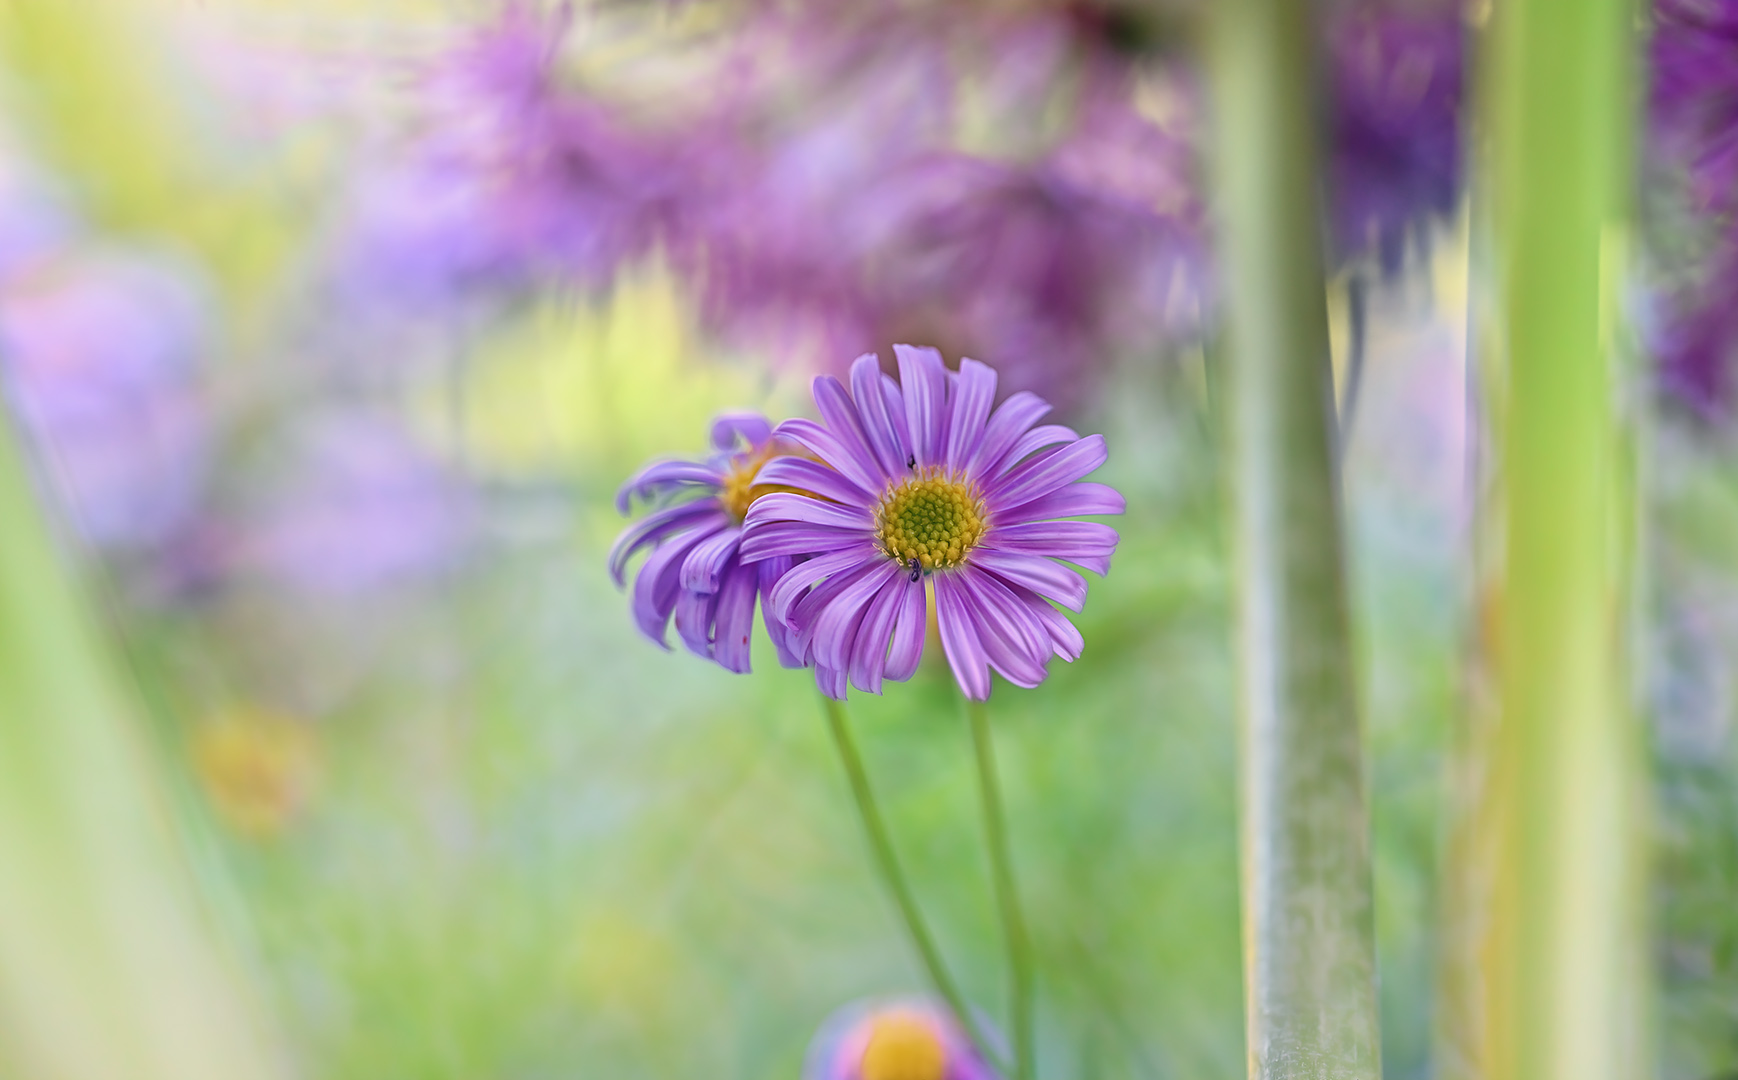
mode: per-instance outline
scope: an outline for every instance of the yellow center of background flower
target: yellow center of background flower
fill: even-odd
[[[946,1054],[941,1042],[930,1025],[914,1015],[894,1013],[875,1020],[863,1054],[860,1069],[861,1080],[944,1080],[946,1073]]]
[[[770,442],[760,450],[747,455],[735,462],[726,474],[718,496],[726,513],[738,524],[743,521],[752,502],[765,494],[779,491],[812,494],[781,485],[756,484],[755,480],[762,467],[782,450]]]
[[[934,474],[913,479],[888,491],[877,510],[877,538],[883,549],[903,565],[910,566],[914,560],[925,571],[956,566],[981,539],[985,529],[983,506],[974,489],[967,484]]]

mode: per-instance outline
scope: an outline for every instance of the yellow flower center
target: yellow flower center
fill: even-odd
[[[903,1013],[891,1013],[875,1020],[861,1060],[860,1072],[861,1080],[944,1080],[946,1073],[946,1055],[943,1045],[931,1026],[915,1015]]]
[[[957,566],[981,539],[986,528],[984,507],[973,485],[945,477],[939,469],[891,488],[876,509],[876,537],[884,551],[903,565],[926,571]]]
[[[770,443],[758,450],[740,457],[726,474],[718,497],[726,513],[738,524],[743,521],[752,502],[764,495],[777,491],[795,492],[799,489],[778,485],[755,484],[759,471],[772,458],[783,452],[775,443]]]

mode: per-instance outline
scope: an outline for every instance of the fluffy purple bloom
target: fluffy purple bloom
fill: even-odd
[[[1373,248],[1384,271],[1396,271],[1404,257],[1408,240],[1423,222],[1452,215],[1458,202],[1462,178],[1463,28],[1457,5],[1437,4],[1421,12],[1358,8],[1332,24],[1328,33],[1327,60],[1332,120],[1329,168],[1334,241],[1339,259],[1352,259]]]
[[[185,277],[164,264],[142,259],[63,257],[46,261],[0,286],[0,390],[39,454],[50,484],[66,498],[77,531],[98,548],[137,550],[163,544],[187,524],[202,495],[209,463],[210,424],[197,378],[204,314],[198,292]]]
[[[1687,166],[1694,200],[1704,208],[1729,209],[1738,186],[1738,0],[1658,0],[1654,6],[1655,30],[1650,41],[1654,136],[1667,156]]]
[[[617,509],[626,515],[634,498],[658,500],[665,504],[623,532],[609,554],[609,570],[618,586],[625,586],[627,562],[643,547],[653,549],[633,582],[631,608],[637,626],[651,640],[666,649],[665,631],[673,616],[680,640],[692,652],[738,674],[750,671],[750,642],[757,597],[764,606],[771,587],[796,559],[790,554],[751,564],[742,560],[740,550],[745,512],[765,493],[764,464],[780,450],[768,420],[756,414],[726,414],[713,424],[712,441],[717,452],[704,462],[662,461],[649,464],[619,489]],[[785,628],[769,616],[764,620],[781,662],[790,667],[804,666],[788,646]]]
[[[806,1055],[802,1080],[997,1080],[998,1074],[984,1061],[946,1010],[924,1000],[894,1000],[854,1004],[835,1013],[819,1030]]]
[[[746,561],[810,556],[781,575],[765,596],[769,616],[786,624],[791,651],[814,666],[822,692],[843,699],[848,684],[879,694],[883,679],[904,680],[914,674],[924,648],[926,591],[932,585],[943,648],[961,689],[970,699],[988,698],[991,669],[1019,687],[1042,683],[1051,654],[1072,662],[1083,649],[1083,637],[1049,599],[1077,612],[1084,604],[1088,583],[1062,559],[1105,574],[1119,535],[1104,524],[1059,519],[1123,512],[1124,499],[1104,484],[1078,482],[1107,459],[1103,436],[1081,437],[1067,427],[1037,424],[1051,407],[1031,392],[1016,392],[992,412],[998,377],[988,366],[968,359],[951,373],[934,349],[895,346],[900,379],[884,376],[874,355],[861,356],[850,369],[850,390],[830,375],[815,379],[814,395],[822,420],[790,419],[773,433],[816,457],[779,457],[760,470],[759,482],[789,489],[759,497],[749,508],[740,552]]]

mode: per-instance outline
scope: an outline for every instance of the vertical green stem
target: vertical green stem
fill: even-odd
[[[911,891],[887,831],[850,729],[843,703],[823,697],[827,721],[849,783],[857,812],[868,840],[876,871],[899,911],[911,941],[917,951],[934,990],[941,996],[985,1060],[1001,1067],[1001,1061],[984,1038],[957,985],[946,966]]]
[[[1210,6],[1209,49],[1225,322],[1231,532],[1236,553],[1241,863],[1248,1069],[1251,1078],[1377,1078],[1380,1062],[1363,749],[1351,658],[1333,431],[1334,406],[1319,221],[1314,5],[1303,0],[1217,0]]]
[[[996,897],[1004,935],[1010,982],[1010,1006],[1016,1080],[1032,1080],[1035,1074],[1033,971],[1030,943],[1018,895],[1008,847],[1003,810],[986,705],[982,702],[967,700],[967,709],[975,754],[984,828]]]
[[[1623,618],[1629,522],[1625,513],[1616,374],[1629,181],[1635,15],[1630,0],[1505,0],[1493,7],[1488,99],[1498,288],[1497,339],[1508,369],[1501,440],[1506,519],[1498,684],[1500,709],[1489,796],[1499,811],[1485,978],[1491,1080],[1610,1080],[1635,1073],[1640,1012],[1633,987],[1639,868],[1633,750],[1625,696]]]

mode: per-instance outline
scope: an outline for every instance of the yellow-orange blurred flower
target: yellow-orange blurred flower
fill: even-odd
[[[314,785],[317,746],[313,731],[307,722],[252,705],[226,710],[196,732],[192,749],[195,767],[212,808],[227,825],[246,836],[261,838],[277,834],[305,807]]]

